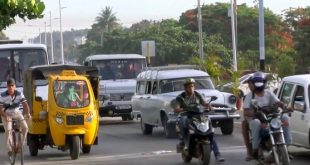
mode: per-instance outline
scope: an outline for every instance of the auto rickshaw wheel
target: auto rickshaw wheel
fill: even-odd
[[[91,149],[91,145],[83,145],[82,148],[82,152],[85,154],[89,154]]]
[[[29,150],[31,156],[37,156],[38,154],[38,142],[36,137],[30,137],[29,140],[28,144]]]
[[[70,155],[72,160],[78,159],[79,158],[80,150],[80,137],[76,135],[72,136],[71,137],[69,143],[70,151]]]

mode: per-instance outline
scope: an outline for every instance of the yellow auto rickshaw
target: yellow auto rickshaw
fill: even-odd
[[[71,159],[76,159],[80,156],[80,147],[83,153],[89,153],[92,145],[97,145],[97,136],[99,125],[98,106],[98,88],[99,84],[98,71],[95,67],[91,67],[67,65],[43,65],[39,66],[31,67],[24,72],[24,84],[23,91],[31,109],[32,119],[28,122],[29,130],[27,138],[27,143],[31,156],[37,156],[39,149],[42,149],[47,146],[55,147],[63,151],[70,150]]]

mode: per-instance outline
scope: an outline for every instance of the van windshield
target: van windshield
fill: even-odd
[[[160,88],[159,87],[160,93],[165,93],[179,91],[183,91],[184,89],[184,83],[187,78],[180,78],[176,79],[173,79],[161,80],[159,84]],[[210,78],[211,77],[194,77],[195,81],[195,89],[214,89],[214,86]]]
[[[100,77],[101,80],[120,79],[136,79],[137,75],[142,71],[145,66],[145,59],[113,59],[109,60],[96,60],[92,61],[92,65],[97,67],[99,71]]]
[[[6,80],[10,77],[11,77],[15,78],[16,82],[16,86],[22,86],[23,74],[24,70],[25,70],[30,67],[36,65],[42,65],[47,64],[47,55],[43,49],[23,49],[11,50],[5,49],[7,50],[0,50],[0,77],[1,87],[6,87]]]

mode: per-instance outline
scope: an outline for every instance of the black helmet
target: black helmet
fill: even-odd
[[[261,91],[265,89],[266,85],[266,77],[264,73],[262,72],[256,72],[252,75],[254,76],[251,76],[251,80],[249,80],[253,83],[255,91]]]

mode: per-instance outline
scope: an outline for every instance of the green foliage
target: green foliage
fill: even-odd
[[[280,77],[282,78],[286,76],[293,75],[295,72],[295,66],[296,66],[292,57],[288,56],[283,56],[278,60],[277,64],[278,72],[277,72],[279,76]]]
[[[45,8],[45,7],[44,3],[39,0],[0,0],[0,31],[1,31],[10,25],[14,23],[15,23],[15,17],[17,16],[25,21],[27,19],[31,19],[42,18],[43,16],[42,14]]]

